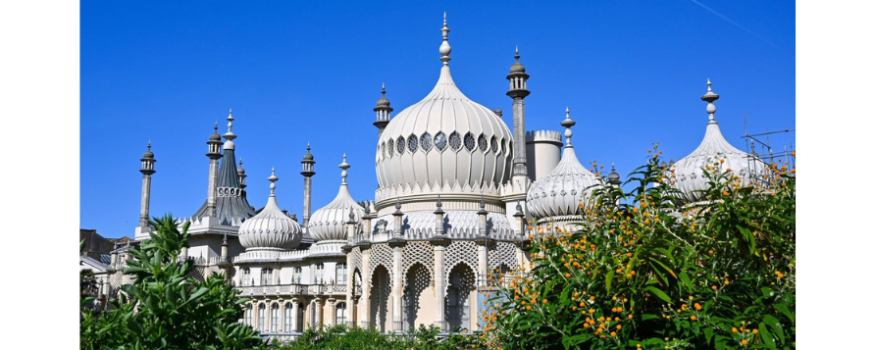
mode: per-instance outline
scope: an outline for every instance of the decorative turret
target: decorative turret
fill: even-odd
[[[526,156],[525,109],[523,99],[531,93],[526,88],[529,75],[525,73],[525,67],[518,62],[520,57],[518,47],[514,57],[516,61],[511,67],[510,74],[506,77],[510,83],[510,89],[506,94],[513,99],[513,110],[514,148],[513,169],[512,174],[515,178],[526,177],[528,173]]]
[[[312,176],[315,175],[315,162],[313,154],[310,153],[311,148],[308,142],[307,149],[307,153],[303,156],[302,165],[302,172],[300,174],[304,176],[304,193],[303,214],[302,212],[303,219],[302,226],[304,230],[304,241],[310,241],[309,230],[309,221],[311,214],[311,210]]]
[[[620,175],[616,172],[614,164],[612,163],[611,171],[608,176],[608,183],[612,185],[613,186],[619,186],[621,183],[620,179]]]
[[[141,167],[140,171],[143,175],[143,180],[141,198],[141,204],[139,222],[138,228],[135,233],[135,237],[142,236],[148,233],[150,227],[149,220],[149,210],[151,181],[151,175],[155,173],[154,166],[155,160],[154,155],[151,151],[151,141],[149,141],[147,145],[147,150],[141,159]]]
[[[239,181],[241,185],[241,187],[245,189],[247,186],[245,183],[245,178],[248,176],[245,174],[245,170],[242,165],[242,158],[238,161],[238,165],[237,172]]]
[[[391,118],[390,114],[394,109],[390,105],[390,101],[386,98],[386,94],[385,83],[384,83],[381,90],[382,96],[377,102],[377,106],[373,109],[376,113],[376,120],[373,124],[378,128],[378,139],[382,134],[382,133],[385,128],[389,123]]]

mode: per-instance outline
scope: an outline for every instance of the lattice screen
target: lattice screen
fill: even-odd
[[[390,279],[394,278],[393,273],[393,250],[386,244],[373,244],[371,249],[370,270],[368,273],[368,278],[369,282],[372,281],[373,272],[378,265],[383,265],[389,273],[389,277]]]
[[[460,263],[466,263],[472,271],[477,271],[478,264],[477,249],[475,242],[471,241],[453,241],[447,248],[445,255],[444,270],[444,278],[447,283],[451,269]]]
[[[429,277],[434,270],[433,246],[427,242],[421,241],[413,241],[407,243],[402,249],[402,285],[406,286],[407,271],[414,263],[421,263],[429,272]]]

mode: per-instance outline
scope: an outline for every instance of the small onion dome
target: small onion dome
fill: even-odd
[[[214,126],[214,133],[210,135],[210,141],[221,141],[221,135],[218,134],[217,129],[218,129],[217,122],[216,123]]]
[[[589,196],[594,190],[593,186],[600,183],[597,177],[580,163],[571,144],[571,126],[575,124],[568,114],[568,109],[566,109],[566,118],[561,124],[567,128],[565,132],[566,142],[565,150],[560,161],[551,172],[533,183],[527,193],[528,210],[536,219],[557,218],[565,216],[579,216],[579,203],[588,203]]]
[[[278,179],[275,175],[272,168],[272,174],[268,179],[271,183],[271,193],[266,205],[259,214],[243,222],[239,229],[238,234],[241,245],[249,250],[261,248],[274,249],[294,249],[300,244],[302,237],[302,230],[298,223],[293,220],[283,213],[278,206],[275,195],[275,183]]]
[[[385,94],[386,94],[385,84],[382,85],[382,91],[381,89],[382,96],[381,98],[377,100],[377,107],[389,107],[390,105],[390,101],[386,98]]]
[[[311,148],[309,142],[307,148],[307,153],[303,156],[304,161],[311,161],[315,158],[314,157],[310,152]]]
[[[155,153],[151,152],[151,141],[149,141],[147,146],[147,150],[148,151],[144,152],[143,157],[145,159],[152,159],[154,158],[154,154]]]
[[[239,165],[237,169],[238,176],[245,176],[245,170],[242,165],[242,158],[241,158],[238,163]]]
[[[619,184],[620,176],[616,171],[614,165],[612,164],[611,172],[609,173],[608,177],[609,183],[614,184]]]
[[[517,61],[511,66],[510,71],[511,74],[518,73],[525,73],[526,71],[525,66],[523,65],[519,62],[519,58],[521,57],[519,54],[518,48],[516,48],[516,52],[514,57]]]
[[[709,181],[704,175],[703,168],[716,162],[719,164],[717,170],[723,172],[729,170],[740,177],[743,187],[760,178],[766,173],[767,165],[756,157],[738,149],[729,144],[723,136],[717,123],[714,118],[716,108],[713,103],[719,96],[711,91],[711,83],[709,79],[708,84],[708,91],[701,99],[709,103],[706,109],[710,120],[707,125],[705,135],[699,146],[689,155],[681,159],[676,163],[668,165],[675,172],[674,187],[681,191],[683,199],[689,202],[695,202],[702,197],[701,191],[709,188]]]
[[[342,240],[346,242],[348,233],[346,223],[350,220],[349,215],[352,210],[353,220],[356,224],[356,233],[361,229],[361,220],[364,215],[364,208],[360,205],[351,197],[346,180],[347,174],[347,170],[350,166],[346,161],[346,155],[343,155],[343,161],[339,166],[342,170],[342,182],[337,196],[327,205],[314,212],[310,219],[308,224],[310,236],[316,241]]]

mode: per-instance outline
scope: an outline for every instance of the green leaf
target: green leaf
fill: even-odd
[[[775,347],[775,343],[773,338],[769,331],[768,330],[765,323],[760,321],[759,325],[758,330],[759,328],[760,337],[765,343],[767,345],[770,347]]]
[[[776,309],[781,312],[786,316],[795,324],[795,318],[793,313],[791,313],[787,306],[782,303],[779,303],[774,305],[775,309]]]
[[[606,280],[606,291],[609,295],[610,294],[611,286],[613,278],[615,274],[613,270],[610,270],[606,275],[605,282]]]
[[[704,329],[704,333],[706,340],[706,344],[710,344],[712,336],[713,336],[713,328],[709,327],[707,327]]]
[[[646,286],[645,289],[651,292],[660,298],[668,303],[672,303],[670,298],[667,294],[660,290],[652,286]]]
[[[642,314],[641,319],[643,321],[645,321],[653,319],[659,319],[660,317],[656,315],[650,314]]]
[[[680,272],[679,276],[682,281],[687,287],[689,290],[693,290],[694,287],[690,278],[686,272],[682,271],[683,272]]]

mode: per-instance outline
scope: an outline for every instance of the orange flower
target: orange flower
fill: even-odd
[[[692,321],[696,321],[697,317],[696,319],[696,316],[692,315],[694,316],[690,316],[690,318]]]
[[[742,344],[746,346],[748,343],[748,341],[746,340],[742,340]]]
[[[543,299],[543,303],[546,304],[548,303],[548,300],[547,299]]]
[[[712,290],[716,290],[717,288],[717,286],[716,285],[712,285]]]

